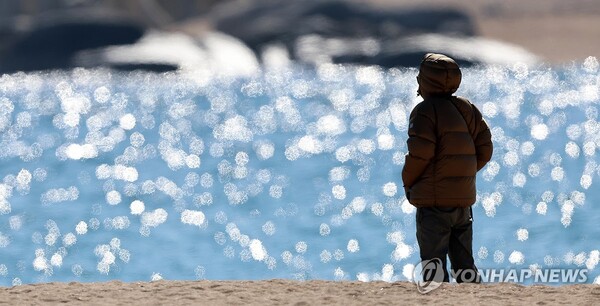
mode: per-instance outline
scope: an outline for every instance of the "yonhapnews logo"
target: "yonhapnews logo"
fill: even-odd
[[[443,270],[442,261],[438,258],[433,258],[435,259],[425,260],[416,265],[413,271],[413,279],[417,286],[417,289],[420,293],[425,294],[438,288],[442,283],[444,279],[444,274]]]
[[[534,269],[530,268],[526,269],[504,269],[493,268],[489,269],[479,269],[475,274],[472,269],[464,270],[451,270],[449,275],[451,281],[459,278],[466,282],[471,282],[492,283],[500,282],[521,283],[550,284],[582,284],[586,283],[590,280],[588,269],[573,268],[575,269],[564,268]],[[439,288],[444,280],[444,267],[440,258],[434,258],[434,259],[422,261],[415,266],[412,274],[412,278],[416,285],[419,292],[425,294]]]

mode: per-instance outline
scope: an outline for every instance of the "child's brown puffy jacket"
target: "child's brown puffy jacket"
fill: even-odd
[[[468,207],[476,202],[476,174],[492,157],[493,147],[490,131],[479,110],[466,99],[451,95],[457,90],[461,80],[461,73],[457,64],[450,58],[437,54],[427,54],[421,65],[418,78],[419,92],[425,99],[411,111],[409,126],[408,151],[402,173],[402,177],[406,193],[410,203],[418,207],[434,206],[439,207]]]

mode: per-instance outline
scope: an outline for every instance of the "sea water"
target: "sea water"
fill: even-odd
[[[384,69],[326,64],[315,68],[292,66],[262,69],[249,77],[222,77],[209,71],[159,74],[138,72],[126,73],[100,69],[11,74],[0,76],[0,286],[53,281],[128,281],[216,279],[245,279],[410,280],[419,255],[415,237],[415,208],[406,201],[401,180],[406,146],[408,114],[418,102],[415,69]],[[600,230],[597,225],[600,165],[597,158],[600,144],[600,73],[598,61],[592,57],[569,67],[483,66],[463,69],[463,83],[457,94],[468,98],[479,107],[492,130],[495,149],[492,161],[477,175],[478,198],[474,208],[474,254],[479,268],[496,269],[588,268],[590,282],[598,281]]]

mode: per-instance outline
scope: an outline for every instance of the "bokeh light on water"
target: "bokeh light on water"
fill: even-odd
[[[120,73],[108,70],[76,70],[41,73],[19,73],[0,77],[1,182],[0,187],[0,284],[5,286],[44,281],[73,281],[188,279],[254,279],[277,278],[355,280],[407,280],[419,256],[414,234],[414,208],[405,200],[400,175],[404,159],[408,113],[421,98],[416,97],[416,70],[324,65],[313,69],[291,66],[264,69],[249,77],[232,78],[209,73]],[[465,69],[463,85],[458,92],[478,105],[492,129],[495,146],[494,158],[478,175],[478,200],[475,206],[475,258],[479,267],[585,267],[590,269],[590,283],[597,277],[599,233],[594,218],[600,198],[594,187],[600,171],[596,156],[600,140],[598,110],[600,99],[600,75],[597,58],[562,69],[516,65],[510,67],[488,66]]]

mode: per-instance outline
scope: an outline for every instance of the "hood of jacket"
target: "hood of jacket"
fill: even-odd
[[[428,53],[421,62],[417,79],[419,86],[419,92],[422,96],[424,94],[431,95],[450,95],[457,91],[461,82],[462,76],[459,66],[452,58],[442,54]]]

